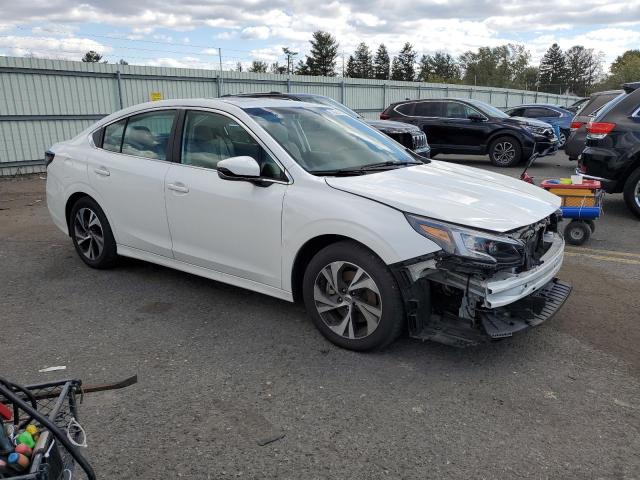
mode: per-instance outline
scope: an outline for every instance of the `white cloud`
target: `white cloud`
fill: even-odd
[[[69,59],[79,60],[87,51],[93,50],[103,55],[110,53],[112,49],[96,41],[84,38],[70,37],[63,38],[41,37],[19,36],[5,36],[0,38],[0,49],[6,51],[9,55],[18,56],[35,56],[48,58]]]
[[[250,26],[252,27],[247,27],[242,30],[241,33],[242,38],[249,39],[258,39],[265,40],[269,38],[270,34],[270,28],[266,26]]]

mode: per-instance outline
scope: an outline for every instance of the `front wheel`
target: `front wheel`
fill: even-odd
[[[363,246],[352,241],[342,241],[328,246],[316,254],[308,265],[303,278],[303,297],[306,309],[315,325],[326,338],[338,346],[351,350],[362,351],[382,348],[393,342],[401,333],[404,322],[404,311],[402,299],[396,280],[386,265],[372,252]]]
[[[499,167],[509,167],[514,166],[520,163],[522,159],[522,148],[518,140],[509,136],[504,136],[498,138],[491,143],[489,150],[489,156],[492,164]]]
[[[560,130],[558,141],[558,149],[564,149],[565,146],[568,138],[568,132],[564,130]]]
[[[568,243],[572,245],[578,246],[582,245],[589,240],[591,234],[591,230],[589,226],[586,222],[578,220],[572,220],[565,228],[564,232],[565,238]]]
[[[640,168],[637,168],[628,178],[625,184],[623,192],[624,199],[627,206],[636,216],[640,218]]]

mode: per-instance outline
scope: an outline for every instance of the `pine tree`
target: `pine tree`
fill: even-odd
[[[373,61],[373,74],[374,78],[379,79],[388,79],[390,74],[390,60],[388,52],[386,46],[381,43],[376,52],[375,57]]]
[[[354,57],[356,70],[356,78],[373,78],[374,71],[373,70],[373,62],[371,53],[367,45],[363,42],[358,45],[355,51]]]
[[[249,72],[260,73],[266,73],[268,68],[268,64],[266,62],[253,60],[251,67],[249,68]]]
[[[391,76],[393,80],[398,80],[411,81],[415,80],[415,66],[417,55],[411,44],[407,42],[403,47],[398,56],[393,59]]]
[[[90,50],[82,57],[81,61],[87,63],[98,63],[102,59],[102,55],[95,51],[91,50]]]
[[[567,79],[568,88],[572,93],[582,96],[587,96],[590,92],[592,87],[602,74],[602,54],[595,53],[593,49],[588,49],[583,46],[578,45],[572,47],[565,52],[565,60],[568,74]]]
[[[567,86],[568,74],[565,56],[558,44],[554,43],[546,52],[541,61],[539,68],[539,88],[543,91],[557,93],[564,91]]]
[[[315,31],[312,36],[310,55],[306,57],[307,74],[325,76],[335,76],[336,59],[338,55],[338,50],[339,46],[336,40],[330,33],[322,31]]]
[[[357,71],[355,58],[351,55],[350,55],[347,62],[345,74],[345,77],[354,78],[358,78],[357,75]]]

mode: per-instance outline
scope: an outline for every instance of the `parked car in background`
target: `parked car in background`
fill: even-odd
[[[558,135],[558,148],[564,148],[570,132],[571,122],[575,114],[559,106],[550,104],[528,104],[508,109],[506,113],[512,117],[531,118],[543,121],[557,127]]]
[[[517,179],[467,167],[422,158],[365,123],[333,107],[277,99],[228,97],[220,99],[192,99],[151,102],[112,113],[70,140],[54,145],[47,154],[47,205],[53,221],[71,240],[81,260],[92,268],[113,267],[119,255],[152,262],[289,301],[302,300],[312,321],[326,338],[345,349],[366,350],[387,346],[407,328],[412,336],[458,345],[468,345],[503,338],[547,320],[560,308],[572,288],[555,277],[563,263],[564,241],[558,230],[560,198]],[[207,312],[215,321],[217,312]]]
[[[575,114],[576,114],[589,99],[590,98],[583,98],[578,100],[569,106],[565,107],[565,109]]]
[[[366,119],[341,103],[329,97],[317,94],[301,93],[291,93],[269,92],[267,93],[243,93],[235,95],[225,95],[224,97],[236,96],[241,97],[264,98],[274,98],[313,103],[329,106],[336,108],[355,118],[357,118],[367,123],[411,150],[426,158],[430,157],[430,148],[427,135],[418,128],[414,126],[404,123],[391,121],[371,120]]]
[[[619,95],[603,107],[598,113],[587,125],[586,146],[579,161],[578,172],[590,178],[601,180],[606,191],[612,193],[623,193],[625,202],[630,210],[640,218],[640,82],[623,84],[624,94]]]
[[[588,123],[598,111],[608,103],[625,92],[622,90],[613,90],[611,91],[605,91],[592,94],[586,101],[573,119],[571,125],[571,131],[565,147],[565,152],[568,156],[570,160],[577,160],[584,150],[587,133],[586,128]]]
[[[476,100],[443,98],[444,99],[409,100],[391,104],[379,117],[384,120],[394,120],[416,125],[428,135],[432,156],[442,153],[489,155],[492,164],[502,167],[515,166],[534,155],[544,156],[557,150],[558,140],[550,124],[533,119],[522,119],[512,118],[502,111],[486,103]]]

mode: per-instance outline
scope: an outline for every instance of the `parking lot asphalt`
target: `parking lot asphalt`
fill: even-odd
[[[640,224],[626,209],[620,195],[610,195],[589,245],[569,248],[560,277],[573,283],[574,291],[564,308],[551,320],[512,339],[464,350],[403,338],[383,352],[363,354],[342,350],[325,341],[306,317],[303,307],[198,277],[133,260],[123,260],[115,270],[91,271],[75,254],[70,240],[53,226],[47,213],[41,176],[0,180],[0,375],[24,384],[67,377],[80,378],[87,384],[114,381],[137,373],[140,383],[128,389],[87,395],[79,413],[88,435],[88,455],[100,478],[120,479],[192,478],[196,479],[243,478],[324,479],[433,478],[640,479]],[[569,175],[573,165],[560,153],[538,161],[530,171],[537,179]],[[441,157],[447,160],[490,169],[486,157]],[[38,373],[39,368],[66,365],[63,372]],[[520,168],[498,171],[517,177]],[[263,439],[282,438],[262,446]]]

